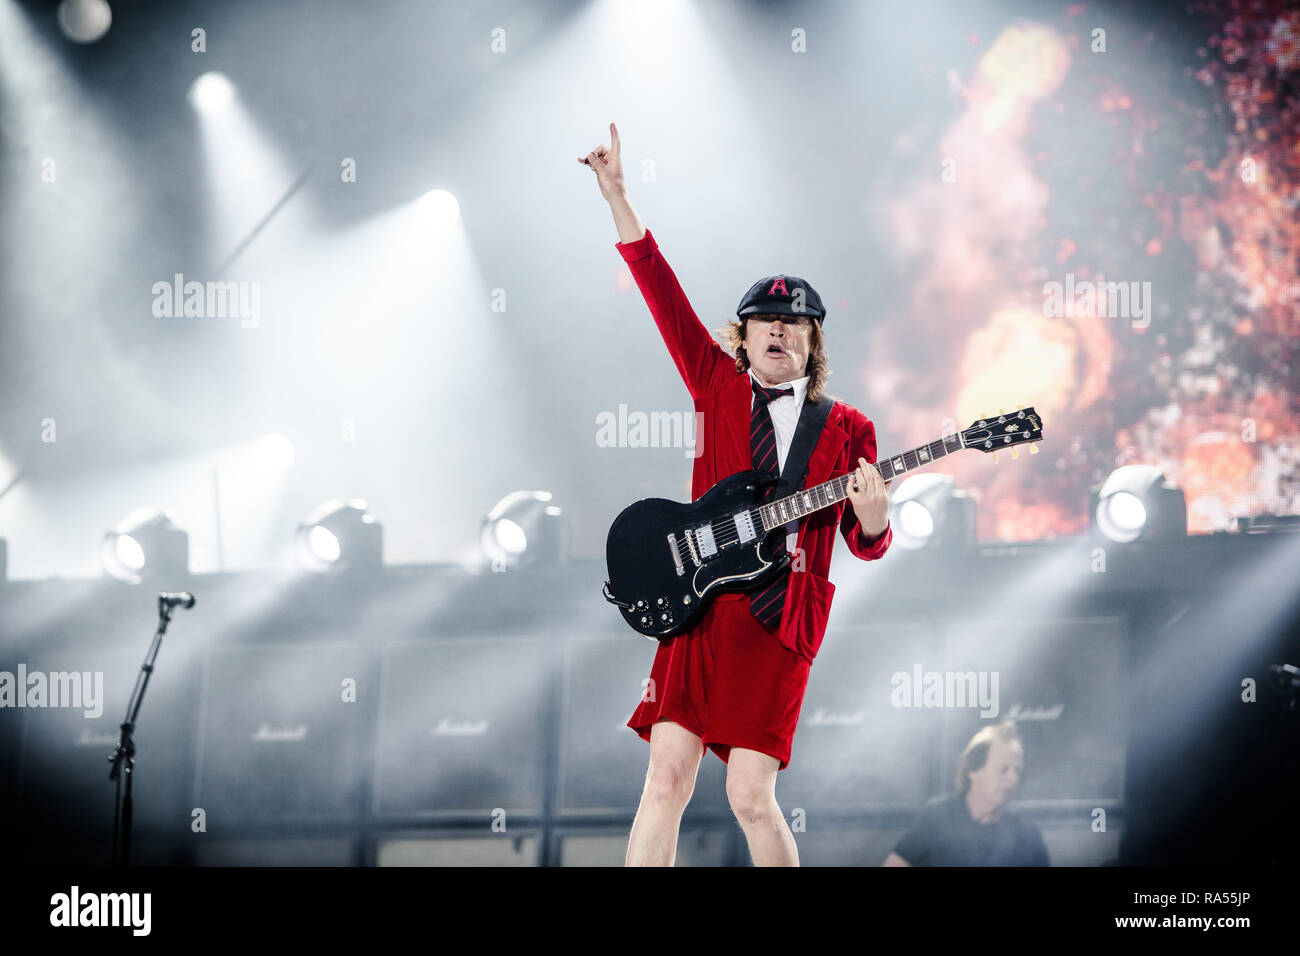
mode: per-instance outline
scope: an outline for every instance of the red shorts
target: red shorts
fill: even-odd
[[[792,743],[809,676],[810,662],[780,643],[774,632],[768,632],[750,611],[749,594],[723,594],[716,598],[699,625],[688,633],[660,642],[651,670],[651,681],[628,725],[648,742],[654,722],[670,719],[701,738],[704,744],[726,763],[733,745],[776,757],[782,770],[789,765]]]

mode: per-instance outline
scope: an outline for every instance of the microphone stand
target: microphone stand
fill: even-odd
[[[120,742],[108,759],[112,764],[108,780],[116,782],[113,840],[113,866],[129,867],[133,816],[133,799],[132,792],[135,746],[132,736],[143,696],[172,613],[172,607],[160,594],[158,604],[159,624],[150,649],[143,664],[130,700],[125,721],[120,725],[121,733]],[[123,764],[125,779],[125,797],[122,792]],[[119,827],[121,835],[119,859]]]

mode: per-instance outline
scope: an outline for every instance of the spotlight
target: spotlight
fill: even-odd
[[[436,222],[442,222],[453,218],[459,214],[459,204],[453,194],[443,189],[434,189],[424,194],[419,201],[419,207],[423,215]]]
[[[170,515],[163,511],[142,508],[131,512],[112,530],[106,534],[102,547],[101,556],[105,570],[114,577],[131,583],[156,582],[161,578],[174,579],[188,575],[188,535],[174,525]]]
[[[543,562],[562,563],[567,556],[567,542],[562,509],[551,503],[552,493],[544,491],[515,491],[501,499],[483,519],[480,536],[480,543],[494,570],[499,570]]]
[[[297,532],[298,551],[304,566],[316,572],[334,572],[349,569],[376,569],[382,565],[382,527],[368,511],[364,500],[330,500],[320,506],[299,525]]]
[[[890,520],[895,542],[905,549],[914,550],[926,547],[972,547],[975,540],[975,503],[966,493],[955,488],[955,479],[949,475],[934,473],[911,475],[899,482],[891,494]]]
[[[267,475],[275,475],[286,471],[293,465],[295,458],[295,450],[291,441],[282,435],[273,433],[262,436],[257,442],[254,451],[255,462],[260,473]]]
[[[228,108],[234,99],[234,88],[230,81],[224,74],[217,72],[209,72],[201,75],[194,80],[189,92],[189,99],[193,106],[201,112],[216,113]]]
[[[111,25],[112,11],[106,0],[62,0],[58,8],[57,17],[61,30],[66,37],[74,42],[86,44],[96,42],[104,36]]]
[[[1092,492],[1090,509],[1096,531],[1113,542],[1128,543],[1143,539],[1177,537],[1185,537],[1187,520],[1185,496],[1182,491],[1169,483],[1159,468],[1151,465],[1125,465],[1113,471],[1099,489]]]

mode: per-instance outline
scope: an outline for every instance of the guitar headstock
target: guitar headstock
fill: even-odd
[[[1030,406],[1009,412],[1000,408],[998,416],[983,416],[969,427],[961,432],[963,443],[967,447],[993,454],[996,463],[998,450],[1010,448],[1013,458],[1018,457],[1020,444],[1042,441],[1042,422],[1035,409]],[[1030,444],[1029,453],[1036,454],[1038,450],[1035,444]]]

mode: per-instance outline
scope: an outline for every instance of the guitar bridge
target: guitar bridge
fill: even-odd
[[[677,539],[675,534],[669,533],[667,538],[678,577],[685,575],[685,569],[682,561]]]

